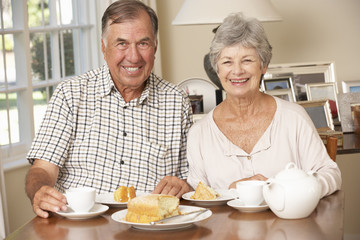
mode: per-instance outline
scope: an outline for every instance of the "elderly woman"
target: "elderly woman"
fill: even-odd
[[[212,66],[215,70],[227,95],[226,99],[202,119],[193,125],[188,135],[187,153],[189,164],[189,171],[188,182],[195,189],[200,180],[213,188],[224,189],[235,187],[236,182],[246,180],[264,180],[275,175],[280,171],[284,169],[287,163],[292,162],[305,171],[313,170],[317,172],[322,186],[322,197],[330,194],[339,189],[341,185],[341,174],[337,165],[329,156],[324,145],[317,132],[311,119],[300,105],[271,96],[259,91],[260,82],[266,71],[272,55],[272,48],[260,23],[254,19],[244,19],[241,13],[229,15],[217,30],[210,48],[210,59]]]

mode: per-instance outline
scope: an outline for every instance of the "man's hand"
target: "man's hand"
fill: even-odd
[[[66,210],[66,205],[67,201],[64,195],[53,188],[54,184],[55,185],[59,170],[58,166],[49,162],[38,159],[36,159],[33,165],[29,170],[26,177],[26,192],[28,196],[32,203],[34,213],[41,217],[45,218],[49,217],[48,211],[52,212],[56,212],[60,210]]]
[[[269,179],[260,174],[257,174],[253,176],[248,178],[244,178],[236,181],[232,183],[229,187],[229,189],[232,188],[236,188],[236,183],[241,181],[256,180],[263,181],[267,181],[265,180]]]
[[[67,209],[66,203],[67,203],[66,197],[62,194],[53,188],[49,186],[42,186],[35,194],[33,199],[32,202],[33,210],[35,214],[41,217],[45,218],[49,217],[49,213],[47,212],[56,212],[61,210],[64,211]]]
[[[193,190],[188,184],[186,181],[174,176],[165,176],[157,185],[153,192],[153,194],[166,194],[175,196],[179,198],[185,193],[186,193]]]

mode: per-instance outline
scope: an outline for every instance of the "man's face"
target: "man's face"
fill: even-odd
[[[136,19],[131,19],[124,22],[111,24],[107,26],[107,30],[104,34],[102,41],[102,50],[105,60],[109,67],[111,75],[115,85],[120,92],[126,89],[133,91],[142,91],[144,87],[144,82],[149,76],[153,67],[155,56],[157,43],[154,35],[150,18],[145,11],[141,11]]]

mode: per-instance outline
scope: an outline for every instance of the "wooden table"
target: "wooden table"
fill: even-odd
[[[111,208],[104,214],[96,218],[85,220],[71,220],[55,215],[47,219],[36,217],[26,224],[8,236],[7,239],[39,239],[43,240],[78,239],[90,240],[101,239],[169,239],[173,240],[182,239],[256,239],[277,240],[288,239],[295,240],[299,239],[304,240],[320,240],[343,239],[344,192],[339,191],[321,200],[313,213],[308,218],[296,220],[290,220],[280,219],[269,210],[256,213],[243,213],[226,205],[210,207],[213,213],[210,218],[196,224],[189,228],[178,230],[156,231],[147,231],[135,229],[111,219],[111,214],[122,209],[118,208]],[[181,204],[188,204],[190,203],[182,199]]]

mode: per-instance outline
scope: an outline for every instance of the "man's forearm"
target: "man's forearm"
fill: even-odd
[[[53,187],[55,185],[55,181],[51,178],[47,171],[42,168],[36,167],[33,166],[29,171],[26,177],[26,193],[30,200],[32,201],[35,194],[41,187],[45,185]]]

